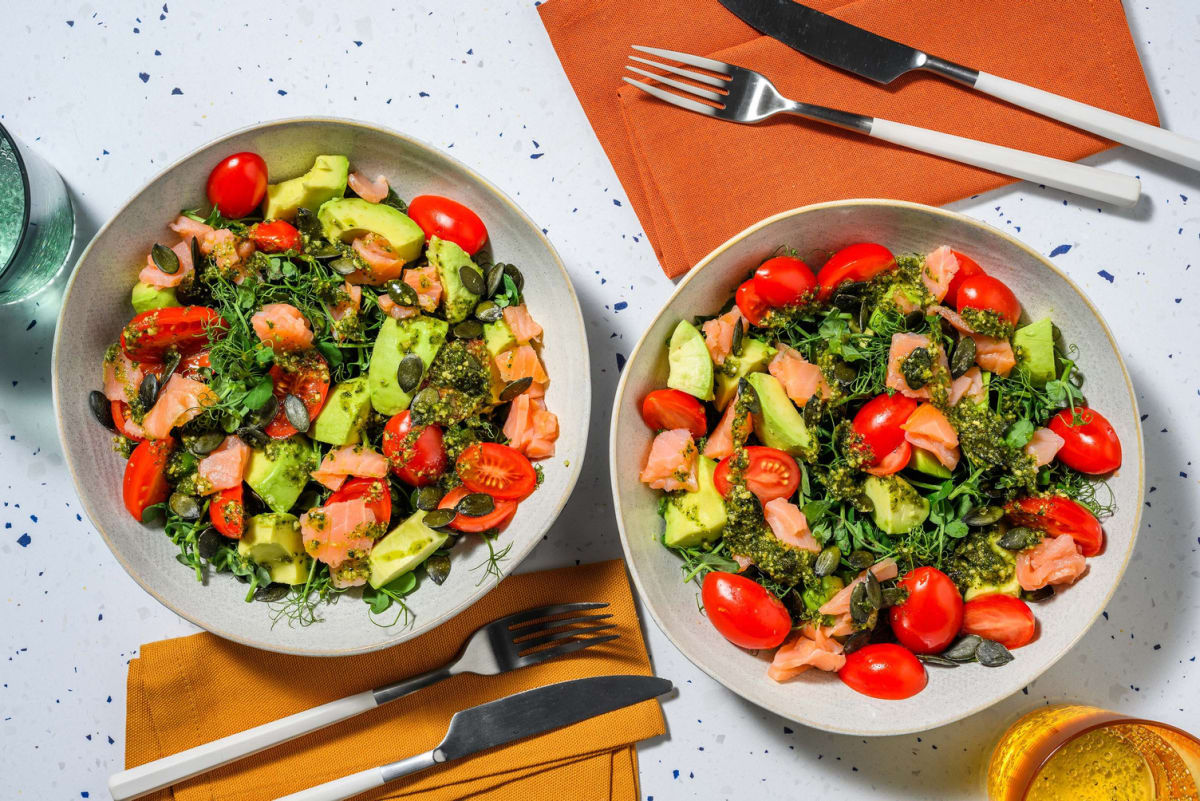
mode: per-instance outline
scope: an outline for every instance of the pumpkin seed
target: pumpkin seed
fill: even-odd
[[[415,506],[420,510],[429,512],[436,509],[444,494],[441,488],[434,485],[417,488],[415,495]]]
[[[139,387],[138,394],[138,399],[143,409],[148,410],[152,407],[157,399],[160,387],[159,381],[156,375],[152,373],[147,373],[144,377]]]
[[[455,507],[455,511],[465,516],[472,517],[481,517],[492,513],[496,507],[493,497],[484,493],[471,493],[459,500]]]
[[[417,294],[414,288],[406,282],[399,280],[391,280],[386,285],[386,290],[388,295],[392,301],[399,305],[407,307],[412,307],[418,305],[419,299]]]
[[[883,609],[902,604],[907,598],[908,594],[905,589],[898,587],[890,587],[882,590],[881,598]]]
[[[1000,520],[1004,514],[1003,508],[998,506],[982,506],[973,509],[962,517],[962,521],[967,525],[973,527],[982,527],[994,524]]]
[[[863,630],[853,634],[843,643],[843,654],[849,654],[860,649],[870,643],[871,637],[871,631]]]
[[[401,359],[397,369],[397,380],[400,387],[404,392],[409,393],[413,392],[419,384],[423,375],[425,367],[424,363],[420,356],[414,353],[409,353]]]
[[[200,532],[197,538],[196,550],[198,555],[206,560],[210,560],[215,557],[220,548],[226,541],[217,532],[212,526],[208,526]]]
[[[1054,597],[1054,588],[1047,584],[1046,586],[1035,590],[1021,590],[1021,600],[1033,603],[1038,603],[1042,601],[1047,601]]]
[[[156,267],[164,274],[173,275],[179,272],[181,266],[178,256],[172,249],[157,243],[152,246],[151,254],[151,258]]]
[[[745,334],[743,319],[739,316],[737,319],[732,332],[731,349],[731,353],[735,356],[742,356],[744,334]]]
[[[254,595],[254,600],[267,603],[274,602],[281,600],[289,594],[291,588],[287,585],[278,583],[273,583],[257,589]]]
[[[332,244],[321,244],[313,249],[306,251],[306,254],[320,260],[331,259],[340,256],[342,251]]]
[[[185,447],[194,455],[202,457],[207,455],[218,448],[224,440],[224,432],[212,430],[193,435],[185,435],[183,439]]]
[[[178,351],[171,350],[168,354],[159,377],[160,384],[165,384],[174,373],[178,367],[181,361],[181,356]]]
[[[510,278],[516,287],[518,291],[522,291],[525,285],[525,281],[522,272],[515,266],[511,264],[502,264],[504,274]]]
[[[757,392],[751,384],[744,377],[739,379],[738,386],[738,393],[744,400],[745,406],[749,414],[757,414],[761,413],[761,404]]]
[[[201,513],[201,507],[198,499],[194,496],[179,492],[175,492],[168,498],[168,506],[174,513],[185,520],[195,520],[199,518]]]
[[[904,318],[904,324],[906,329],[913,331],[923,327],[926,321],[926,316],[924,312],[918,309],[907,313]]]
[[[116,429],[112,415],[111,404],[108,398],[101,392],[97,390],[92,390],[88,396],[88,404],[90,409],[98,422],[106,428],[115,431]]]
[[[424,562],[427,576],[437,585],[443,584],[449,574],[451,567],[451,563],[449,557],[445,555],[433,555]]]
[[[336,273],[343,276],[350,275],[358,270],[358,265],[354,260],[346,257],[341,257],[330,262],[329,267]]]
[[[974,661],[976,657],[976,652],[983,639],[977,635],[968,635],[961,638],[942,653],[945,658],[961,663]]]
[[[864,582],[866,589],[865,596],[866,600],[875,610],[883,607],[882,588],[878,579],[872,571],[867,571],[866,578]]]
[[[873,306],[867,299],[863,299],[858,309],[857,320],[858,327],[860,331],[867,331],[870,326],[870,320],[873,310]]]
[[[198,273],[203,263],[203,254],[200,248],[198,238],[194,236],[189,240],[190,250],[190,254],[194,270]]]
[[[871,566],[875,561],[874,557],[871,553],[864,550],[857,550],[850,553],[846,560],[849,565],[856,570],[864,570]]]
[[[257,428],[263,428],[275,418],[279,408],[279,399],[273,394],[257,409],[253,410],[245,416],[244,423],[247,426]]]
[[[842,311],[850,313],[856,312],[861,304],[867,286],[866,282],[852,282],[840,284],[832,299],[833,305]]]
[[[501,402],[510,402],[529,389],[533,381],[531,376],[527,376],[508,383],[501,391],[498,397]]]
[[[941,655],[933,654],[916,654],[917,658],[924,664],[944,667],[956,667],[960,664]]]
[[[436,509],[428,512],[423,519],[424,524],[434,529],[443,528],[456,518],[456,511],[452,509]]]
[[[477,320],[468,319],[456,324],[453,328],[453,334],[458,339],[475,339],[481,337],[483,333],[482,323]]]
[[[240,439],[247,445],[253,448],[263,448],[268,444],[269,438],[261,429],[250,426],[242,426],[236,430],[236,436]]]
[[[818,425],[822,411],[822,401],[818,393],[814,393],[805,404],[803,411],[803,419],[807,426],[814,428]]]
[[[413,423],[422,424],[431,421],[440,399],[440,395],[437,389],[433,387],[427,387],[416,394],[410,406],[410,411]]]
[[[926,347],[917,347],[910,352],[908,356],[904,358],[900,366],[900,370],[909,389],[918,390],[925,386],[932,376],[933,357]]]
[[[841,552],[838,546],[832,545],[822,550],[814,563],[813,572],[819,577],[824,577],[832,574],[837,568],[841,560]]]
[[[496,295],[502,283],[504,272],[504,266],[501,264],[495,264],[487,271],[486,286],[486,295],[489,297]]]
[[[842,386],[850,386],[855,382],[858,376],[858,370],[845,362],[839,360],[834,365],[832,370],[835,381]]]
[[[975,362],[977,350],[974,339],[963,334],[954,349],[950,362],[950,370],[952,378],[957,378],[966,373]]]
[[[1014,657],[1004,645],[995,641],[985,639],[980,642],[976,651],[976,657],[979,663],[987,667],[998,667],[1013,661]]]
[[[298,230],[307,237],[314,240],[321,238],[323,235],[321,224],[316,214],[312,210],[302,207],[297,210],[296,221]]]
[[[486,282],[477,269],[469,265],[463,265],[459,270],[459,277],[465,289],[473,294],[477,296],[482,296],[486,291]]]
[[[1025,527],[1014,527],[1006,532],[999,538],[998,543],[1002,548],[1013,551],[1018,551],[1035,546],[1042,538],[1043,534]]]
[[[486,323],[496,322],[503,318],[503,309],[490,300],[481,302],[475,309],[475,317],[479,320]]]
[[[307,432],[311,424],[311,420],[306,406],[302,399],[291,393],[284,395],[283,404],[285,415],[288,421],[298,432],[303,433]]]
[[[867,590],[865,582],[859,582],[854,588],[851,595],[850,604],[850,612],[853,621],[860,624],[866,623],[869,615],[873,611],[867,601]]]

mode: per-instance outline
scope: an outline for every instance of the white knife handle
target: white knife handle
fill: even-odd
[[[980,71],[974,86],[978,90],[1049,117],[1196,170],[1200,170],[1200,141],[1164,129],[1021,83]]]
[[[366,691],[306,710],[112,775],[108,783],[113,801],[128,801],[211,769],[250,755],[374,708],[378,704],[373,691]]]
[[[868,133],[872,137],[1014,177],[1021,178],[1123,207],[1135,205],[1140,195],[1140,182],[1137,178],[1075,163],[883,119],[875,118]]]
[[[380,767],[375,767],[352,774],[276,799],[276,801],[340,801],[360,793],[384,785],[385,781]]]

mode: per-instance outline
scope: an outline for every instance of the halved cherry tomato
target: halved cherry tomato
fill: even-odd
[[[791,631],[791,615],[780,600],[758,583],[739,575],[720,571],[712,571],[705,576],[702,586],[701,600],[707,617],[720,634],[734,644],[747,649],[765,649],[779,646]]]
[[[225,158],[210,173],[207,183],[207,195],[210,202],[217,206],[221,214],[230,218],[246,217],[258,207],[266,193],[268,178],[266,163],[259,155],[249,152],[241,152]]]
[[[1101,474],[1110,472],[1120,467],[1122,460],[1122,448],[1119,438],[1110,422],[1097,411],[1084,407],[1076,407],[1074,416],[1070,409],[1065,409],[1053,417],[1047,426],[1065,441],[1055,457],[1071,468],[1087,474]]]
[[[168,348],[174,347],[182,353],[189,353],[202,347],[209,342],[211,331],[218,337],[224,336],[228,329],[228,324],[215,309],[203,306],[184,306],[152,309],[138,314],[125,326],[120,335],[120,344],[127,357],[135,361],[160,362]]]
[[[182,377],[203,381],[203,376],[201,370],[211,367],[210,352],[206,349],[182,357],[177,370]]]
[[[702,438],[707,432],[707,421],[704,407],[700,401],[691,394],[675,389],[661,389],[650,392],[643,401],[641,409],[643,420],[650,429],[655,431],[686,428],[694,438]]]
[[[1032,641],[1036,633],[1036,620],[1028,604],[1019,598],[1002,594],[993,594],[976,598],[965,604],[963,611],[962,633],[975,635],[999,642],[1009,649],[1019,648]]]
[[[326,504],[355,500],[361,498],[365,499],[367,507],[374,513],[376,522],[387,525],[391,518],[392,503],[390,490],[386,479],[368,477],[360,477],[347,480],[341,488],[331,494]]]
[[[493,511],[486,515],[474,517],[457,513],[449,526],[458,531],[468,533],[479,533],[493,528],[502,530],[515,514],[518,505],[518,501],[497,498],[493,497],[494,507]],[[463,498],[472,492],[460,485],[446,493],[439,503],[438,509],[451,509]]]
[[[166,501],[169,490],[166,473],[167,461],[174,447],[174,440],[169,437],[159,440],[144,440],[134,450],[127,463],[123,480],[123,499],[126,508],[135,519],[141,522],[146,507]]]
[[[833,254],[820,270],[817,276],[819,287],[818,300],[827,301],[838,286],[847,281],[867,281],[882,273],[895,268],[896,262],[892,253],[881,245],[873,243],[858,243],[842,249]]]
[[[294,226],[283,220],[273,220],[257,224],[251,228],[251,237],[257,249],[266,253],[282,252],[290,250],[298,252],[302,251],[302,240],[299,232]]]
[[[1100,553],[1104,540],[1103,530],[1099,521],[1089,510],[1077,502],[1064,496],[1030,497],[1015,500],[1004,506],[1008,519],[1016,525],[1042,531],[1051,536],[1069,534],[1079,547],[1083,556],[1090,557]]]
[[[273,393],[279,404],[275,416],[263,429],[269,437],[280,439],[290,437],[298,431],[288,420],[283,402],[286,394],[293,394],[303,402],[311,421],[315,420],[325,403],[330,385],[330,376],[326,360],[314,351],[310,351],[294,364],[295,369],[290,371],[274,364],[268,372],[273,382]]]
[[[486,493],[498,499],[521,500],[533,492],[537,484],[537,475],[531,463],[521,452],[503,444],[484,442],[470,445],[460,455],[456,463],[456,470],[463,483],[470,491]]]
[[[963,600],[954,582],[944,573],[932,567],[918,567],[904,575],[897,584],[909,593],[904,602],[890,608],[890,619],[893,632],[901,645],[916,653],[940,653],[959,635],[963,620]]]
[[[448,459],[443,443],[443,430],[437,425],[426,425],[411,443],[406,442],[412,429],[411,414],[407,409],[390,418],[385,427],[382,439],[382,449],[389,462],[392,472],[412,486],[424,486],[434,483],[445,472]]]
[[[771,306],[760,296],[753,278],[742,283],[735,292],[735,302],[742,315],[753,325],[757,326],[762,325]]]
[[[877,464],[866,469],[869,474],[877,476],[886,476],[898,472],[907,466],[912,456],[912,446],[906,439],[899,446],[886,456]]]
[[[209,507],[210,519],[215,529],[223,536],[234,539],[240,539],[244,532],[244,491],[242,483],[236,486],[222,490],[213,497]]]
[[[144,437],[133,434],[127,426],[126,421],[128,417],[129,404],[125,401],[115,400],[111,402],[111,413],[115,427],[120,434],[133,441],[141,442]]]
[[[434,195],[423,195],[412,198],[408,207],[408,216],[422,229],[427,239],[435,236],[458,245],[471,256],[480,249],[488,237],[485,225],[475,212],[462,204],[445,197]]]
[[[960,314],[967,308],[993,311],[1011,324],[1016,324],[1020,315],[1020,304],[1013,292],[1001,280],[985,274],[981,274],[964,279],[958,288],[954,297],[957,309]]]
[[[918,405],[917,401],[899,393],[890,395],[883,393],[868,401],[853,418],[852,425],[854,429],[862,438],[871,451],[872,465],[879,464],[905,441],[905,432],[900,426],[906,422]]]
[[[986,274],[982,267],[971,258],[958,251],[951,251],[958,261],[958,269],[947,288],[945,296],[948,302],[955,303],[958,289],[965,280],[973,276]]]
[[[891,643],[879,643],[865,646],[847,656],[845,665],[838,672],[839,678],[852,689],[865,695],[881,699],[898,700],[910,697],[920,692],[927,684],[927,675],[922,664],[907,648]]]
[[[767,260],[755,272],[753,280],[756,291],[760,298],[773,308],[797,305],[811,296],[817,285],[816,277],[806,263],[797,258],[779,256]]]
[[[746,446],[748,462],[744,475],[747,487],[763,504],[777,498],[789,498],[796,492],[802,476],[795,460],[782,450],[765,446]],[[727,496],[731,486],[729,480],[732,456],[727,456],[719,462],[714,474],[714,486],[722,496]]]

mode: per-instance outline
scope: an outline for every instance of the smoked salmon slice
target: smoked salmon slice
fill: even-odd
[[[696,472],[696,462],[699,455],[689,430],[680,428],[661,432],[655,437],[644,468],[640,475],[640,480],[655,489],[696,491],[698,487]]]
[[[1051,463],[1065,443],[1064,439],[1051,429],[1042,427],[1034,431],[1029,442],[1025,445],[1024,452],[1033,458],[1037,468]]]
[[[219,447],[200,460],[196,471],[202,481],[197,482],[197,488],[200,495],[207,495],[218,491],[232,488],[241,484],[252,450],[238,437],[232,435],[225,437]]]
[[[803,407],[814,394],[826,399],[832,396],[832,391],[820,368],[809,362],[796,350],[782,343],[777,343],[778,352],[768,365],[768,372],[779,380],[789,398],[796,404]]]
[[[503,316],[505,321],[518,343],[526,345],[541,338],[544,330],[532,317],[524,304],[513,306],[503,308]]]
[[[841,669],[846,661],[842,645],[832,638],[832,634],[828,627],[818,627],[808,624],[790,637],[776,652],[768,671],[768,677],[780,683],[799,674],[811,667],[824,671],[833,672]]]
[[[373,233],[368,233],[364,236],[355,238],[351,244],[354,250],[365,264],[367,268],[353,271],[345,279],[351,283],[378,286],[401,276],[406,261],[398,256],[388,241],[383,237]]]
[[[251,324],[257,336],[274,350],[283,351],[297,351],[311,348],[313,341],[313,333],[306,318],[295,306],[285,303],[273,303],[265,305],[251,317]]]
[[[190,246],[185,242],[180,242],[171,247],[179,261],[179,269],[173,274],[165,273],[156,266],[151,255],[147,255],[147,265],[139,272],[139,281],[156,287],[177,287],[193,274],[194,270]]]
[[[360,444],[344,446],[330,450],[325,456],[317,469],[310,474],[314,480],[332,490],[337,491],[349,476],[382,478],[387,475],[388,463],[386,458],[367,446]]]
[[[530,459],[542,459],[553,455],[558,434],[558,421],[556,416],[547,410],[543,401],[523,393],[513,400],[502,432],[508,437],[510,446],[522,452]]]
[[[944,299],[951,283],[959,268],[959,261],[949,246],[943,245],[926,256],[921,271],[921,278],[924,285],[936,301],[940,301]]]
[[[169,435],[172,428],[183,425],[202,413],[205,407],[213,405],[218,401],[217,395],[206,385],[198,381],[174,374],[160,391],[158,399],[154,405],[146,414],[142,422],[142,427],[147,437],[154,439],[162,439]]]
[[[887,367],[886,386],[908,397],[926,400],[931,398],[930,384],[938,380],[939,376],[948,375],[948,363],[944,350],[940,348],[936,348],[936,360],[935,375],[931,383],[914,390],[909,386],[901,370],[902,363],[915,349],[922,348],[932,351],[931,342],[928,336],[910,333],[895,333],[892,338]]]
[[[532,347],[526,344],[510,349],[499,354],[494,359],[501,380],[505,385],[520,378],[531,377],[535,383],[545,385],[548,381],[548,377],[536,353]]]
[[[717,365],[723,365],[726,359],[732,351],[734,330],[739,319],[743,319],[739,309],[735,307],[728,312],[704,323],[701,327],[711,359]]]
[[[361,287],[345,282],[342,287],[348,297],[338,302],[330,311],[330,315],[335,322],[345,318],[353,313],[357,313],[360,307],[362,292]],[[340,332],[335,328],[334,332],[336,337],[340,338]]]
[[[736,416],[735,410],[736,404],[736,400],[728,404],[720,420],[707,439],[703,455],[707,457],[718,461],[732,454],[734,446],[734,437],[733,423]],[[742,436],[743,440],[749,435],[752,425],[748,417],[743,427]]]
[[[978,366],[973,366],[962,375],[952,381],[947,396],[947,402],[950,406],[954,406],[965,397],[972,402],[979,403],[983,402],[986,398],[982,380],[982,374]]]
[[[905,431],[905,439],[911,444],[933,453],[941,464],[950,470],[954,470],[960,459],[958,434],[946,417],[937,407],[930,403],[922,403],[900,427]]]
[[[176,220],[169,224],[169,228],[180,236],[181,240],[186,244],[190,238],[197,238],[202,253],[206,255],[211,252],[211,242],[206,250],[204,240],[216,230],[206,224],[192,219],[184,215],[180,215]]]
[[[421,309],[431,313],[437,310],[443,293],[443,288],[437,275],[436,267],[431,266],[420,268],[411,268],[403,271],[402,280],[414,289],[418,298],[418,304]]]
[[[1071,584],[1087,569],[1086,561],[1074,539],[1068,534],[1062,534],[1056,537],[1047,537],[1038,545],[1023,551],[1016,558],[1016,576],[1021,587],[1028,591],[1034,591],[1048,585]]]
[[[333,503],[311,509],[302,514],[299,520],[302,540],[306,550],[310,555],[332,567],[336,567],[349,560],[361,559],[368,554],[374,543],[373,529],[376,522],[374,512],[369,508],[366,498],[359,498]]]
[[[358,171],[349,173],[347,182],[351,190],[361,198],[371,203],[379,203],[387,197],[389,189],[389,184],[386,176],[378,175],[373,181]]]
[[[1007,376],[1016,364],[1015,354],[1009,341],[976,333],[966,323],[958,313],[946,307],[936,305],[930,307],[929,311],[940,315],[962,334],[971,336],[976,345],[976,363],[984,369],[1002,376]]]
[[[397,320],[402,320],[416,316],[421,312],[418,307],[400,305],[394,302],[389,295],[383,294],[376,298],[377,303],[381,311],[386,314]]]
[[[798,506],[782,498],[775,498],[764,505],[763,510],[766,522],[777,539],[784,543],[793,547],[817,553],[821,552],[821,547],[812,535],[805,515]]]
[[[139,363],[130,360],[121,347],[113,347],[106,352],[103,364],[103,392],[109,401],[124,401],[132,403],[136,397],[144,375]]]

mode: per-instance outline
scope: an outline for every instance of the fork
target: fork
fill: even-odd
[[[747,124],[757,124],[779,113],[795,114],[912,149],[1125,207],[1135,205],[1140,195],[1140,180],[1131,176],[884,119],[866,116],[788,99],[761,73],[717,60],[666,49],[633,45],[635,50],[716,73],[709,75],[633,55],[628,58],[704,85],[699,86],[630,65],[625,69],[685,93],[687,97],[626,76],[623,80],[661,100],[709,117]]]
[[[133,799],[351,717],[408,695],[457,674],[495,675],[522,668],[618,639],[619,634],[596,634],[616,627],[613,623],[599,623],[613,615],[579,613],[607,607],[607,603],[582,603],[545,606],[523,611],[488,623],[473,633],[455,659],[446,665],[386,686],[352,695],[114,774],[108,780],[113,801]]]

